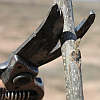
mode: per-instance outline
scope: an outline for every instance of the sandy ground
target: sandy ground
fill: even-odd
[[[0,53],[0,63],[4,62],[4,61],[8,60],[8,56],[10,55],[12,51],[16,50],[30,35],[38,26],[41,23],[45,16],[48,10],[47,10],[53,2],[49,1],[49,3],[45,0],[43,1],[47,2],[45,4],[40,0],[34,1],[35,5],[33,6],[31,5],[30,7],[30,2],[32,2],[32,0],[29,0],[29,5],[25,5],[25,1],[24,3],[19,1],[19,3],[15,4],[1,3],[0,6]],[[100,36],[99,32],[100,16],[99,12],[100,10],[100,6],[99,8],[100,3],[88,3],[74,2],[75,21],[75,25],[79,24],[80,21],[87,15],[88,11],[92,9],[93,10],[96,12],[96,18],[95,22],[91,28],[87,33],[87,34],[82,40],[80,48],[81,48],[82,58],[82,64],[83,80],[84,96],[85,100],[100,100],[100,53]],[[65,86],[64,81],[63,68],[62,59],[61,57],[56,60],[48,64],[44,65],[39,69],[40,71],[39,75],[43,80],[45,88],[45,95],[43,99],[44,100],[56,100],[54,99],[61,100],[65,100]],[[2,82],[0,80],[0,86],[3,86]],[[5,2],[9,2],[6,0],[5,0]],[[10,0],[11,2],[13,1],[11,0]],[[25,0],[26,2],[27,4],[27,1]],[[41,7],[41,12],[40,10]],[[4,0],[0,0],[2,1]]]

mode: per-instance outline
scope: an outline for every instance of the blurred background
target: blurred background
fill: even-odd
[[[35,30],[44,19],[50,7],[54,2],[53,0],[0,0],[0,63],[4,62],[8,60],[8,56],[22,44]],[[100,0],[85,1],[83,0],[74,0],[73,3],[75,26],[77,26],[83,19],[83,18],[87,16],[89,11],[92,10],[96,13],[96,18],[94,23],[91,27],[87,33],[82,39],[80,49],[81,49],[82,57],[82,72],[83,80],[84,96],[85,100],[100,100],[100,51],[100,32],[99,28],[100,20]],[[64,77],[63,68],[62,57],[59,57],[59,58],[47,64],[40,67],[39,70],[39,75],[42,79],[44,83],[45,93],[43,100],[65,100],[65,88]],[[0,82],[1,87],[3,85],[1,81]]]

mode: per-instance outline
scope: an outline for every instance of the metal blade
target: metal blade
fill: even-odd
[[[78,38],[82,38],[86,33],[94,21],[95,17],[95,13],[92,11],[90,11],[88,16],[85,18],[83,20],[75,29],[77,37]]]
[[[43,59],[47,56],[56,45],[62,33],[63,27],[63,18],[62,14],[61,14],[57,4],[56,4],[51,7],[49,12],[46,18],[37,29],[22,45],[15,51],[13,55],[18,55],[24,59],[25,59],[30,62],[34,64],[33,65],[37,66],[37,67],[42,64]]]

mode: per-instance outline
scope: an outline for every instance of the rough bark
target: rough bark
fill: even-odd
[[[69,100],[84,100],[83,93],[82,79],[81,66],[81,55],[79,47],[80,41],[80,39],[77,40],[75,31],[74,22],[73,11],[72,0],[55,0],[55,3],[57,3],[61,9],[61,10],[63,14],[64,20],[64,24],[63,33],[61,37],[61,42],[62,46],[61,49],[63,61],[65,76],[66,92],[66,99]]]

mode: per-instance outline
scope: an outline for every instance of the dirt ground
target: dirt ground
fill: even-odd
[[[43,20],[47,13],[49,8],[53,3],[53,1],[43,0],[17,0],[19,1],[11,0],[4,0],[0,0],[0,63],[4,62],[9,59],[8,58],[12,51],[16,50],[35,30]],[[73,2],[74,7],[75,25],[77,26],[88,13],[91,9],[92,10],[96,13],[96,18],[95,22],[91,27],[87,33],[83,38],[80,46],[82,55],[82,72],[83,80],[84,96],[85,100],[100,100],[100,52],[100,33],[99,29],[100,19],[100,2]],[[62,58],[61,57],[47,64],[40,67],[39,70],[39,77],[41,77],[44,83],[45,95],[43,99],[44,100],[56,100],[54,99],[61,100],[65,100],[65,88],[63,70]],[[0,80],[0,86],[3,86],[2,82]]]

